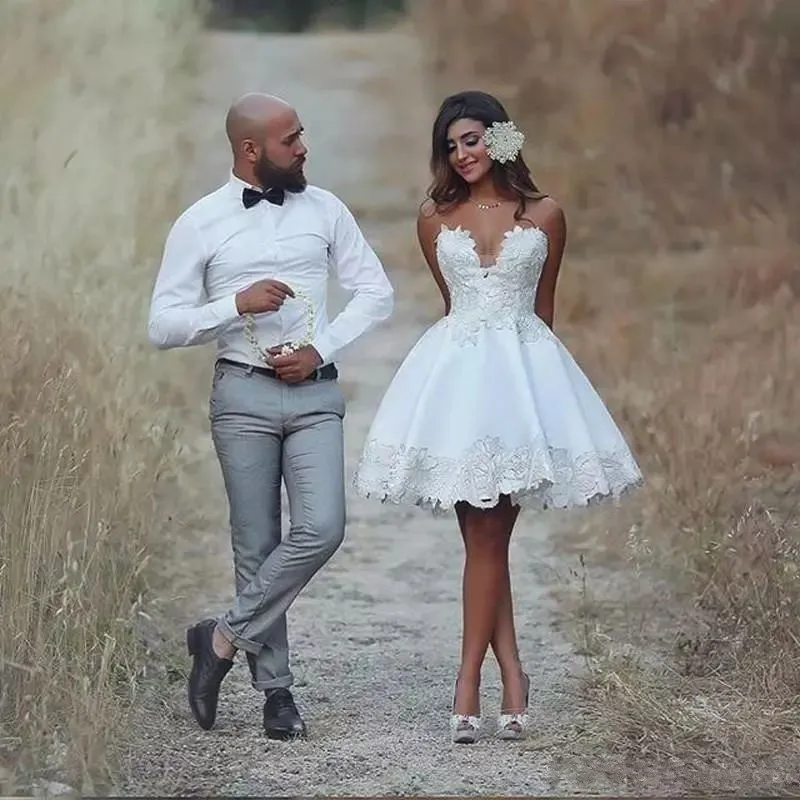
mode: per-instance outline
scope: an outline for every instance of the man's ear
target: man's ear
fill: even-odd
[[[258,149],[255,141],[251,139],[243,139],[240,145],[240,152],[243,157],[251,163],[255,163],[258,159]]]

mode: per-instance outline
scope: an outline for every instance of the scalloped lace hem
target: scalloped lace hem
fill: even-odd
[[[538,511],[583,508],[609,502],[617,503],[630,491],[642,485],[643,477],[630,452],[624,448],[611,452],[570,453],[566,450],[539,445],[532,445],[505,450],[497,438],[488,438],[477,442],[459,458],[436,457],[426,448],[383,445],[374,440],[368,442],[354,478],[354,488],[360,496],[398,505],[414,505],[438,515],[448,514],[458,502],[465,502],[477,508],[492,508],[506,495],[520,509]]]

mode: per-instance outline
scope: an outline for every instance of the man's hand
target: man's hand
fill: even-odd
[[[240,315],[247,314],[254,314],[277,311],[283,304],[287,296],[293,298],[295,294],[291,288],[282,282],[271,279],[262,279],[236,294],[236,305]]]
[[[279,355],[283,346],[277,346],[269,349],[270,363],[276,371],[280,379],[288,383],[297,383],[307,379],[315,369],[322,364],[322,359],[316,349],[308,345],[288,355]]]

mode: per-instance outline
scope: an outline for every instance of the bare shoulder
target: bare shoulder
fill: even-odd
[[[557,235],[562,235],[566,227],[566,217],[563,208],[554,197],[546,196],[537,202],[536,207],[536,216],[538,220],[538,226],[547,232]]]
[[[419,218],[431,218],[439,215],[436,203],[429,197],[423,201],[420,207]]]
[[[421,206],[418,216],[417,223],[417,229],[420,237],[430,241],[434,239],[440,228],[442,223],[442,217],[435,203],[430,199],[426,199]]]

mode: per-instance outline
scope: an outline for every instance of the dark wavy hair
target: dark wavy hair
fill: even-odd
[[[462,119],[471,119],[481,122],[487,129],[492,123],[509,121],[509,115],[500,101],[492,95],[481,91],[471,90],[450,95],[443,100],[433,125],[430,167],[433,178],[426,195],[440,211],[469,199],[469,185],[450,165],[448,147],[448,130],[453,123]],[[513,160],[502,164],[496,161],[492,163],[491,176],[500,194],[517,198],[518,205],[514,215],[515,220],[521,219],[525,212],[527,201],[538,200],[546,196],[535,184],[521,153]]]

